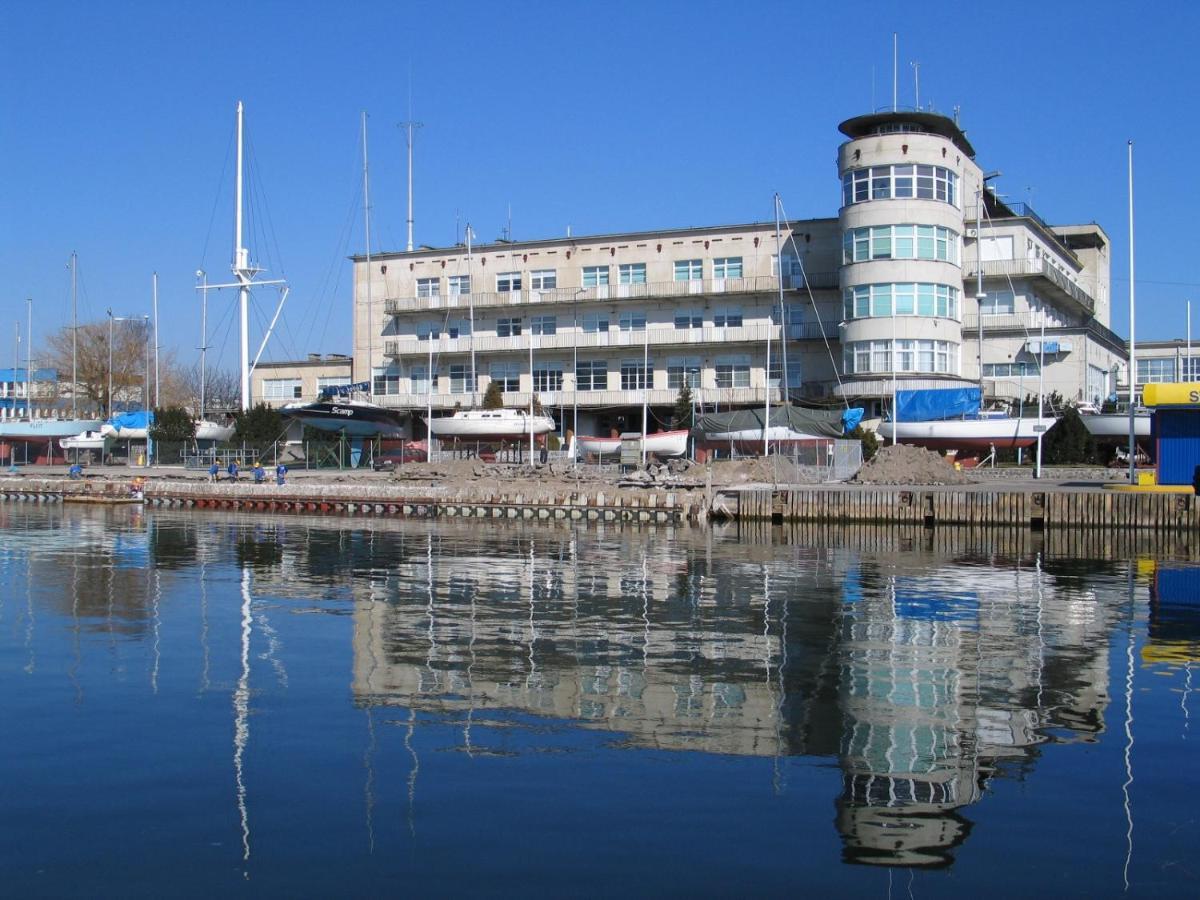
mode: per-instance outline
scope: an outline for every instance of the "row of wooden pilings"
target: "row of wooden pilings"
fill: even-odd
[[[1097,490],[935,490],[899,487],[875,488],[747,489],[720,491],[710,496],[703,492],[613,491],[554,494],[532,494],[513,491],[414,495],[375,486],[320,485],[270,486],[148,482],[143,486],[146,505],[169,508],[237,510],[284,513],[432,518],[572,520],[672,524],[726,518],[752,522],[876,523],[934,527],[940,525],[999,526],[1040,529],[1094,528],[1169,531],[1200,531],[1200,506],[1195,495],[1132,493]],[[120,502],[140,486],[130,482],[81,483],[58,479],[0,479],[0,499],[33,502],[92,499],[97,503]]]

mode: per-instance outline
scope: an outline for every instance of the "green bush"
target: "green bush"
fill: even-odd
[[[862,446],[862,453],[863,463],[867,462],[875,456],[879,449],[879,441],[875,432],[865,428],[860,423],[855,429],[846,435],[846,439],[855,439],[859,440]]]

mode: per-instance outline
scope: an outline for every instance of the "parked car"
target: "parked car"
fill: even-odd
[[[407,463],[425,462],[427,457],[424,449],[407,447],[402,449],[394,449],[385,451],[374,458],[373,463],[373,471],[393,471],[396,466]]]

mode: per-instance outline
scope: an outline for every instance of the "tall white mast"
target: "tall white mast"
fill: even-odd
[[[27,314],[28,318],[27,333],[27,361],[26,374],[27,396],[27,405],[28,417],[32,420],[33,416],[32,409],[32,401],[33,397],[32,388],[33,382],[32,371],[32,348],[33,344],[32,321],[32,298],[27,298]]]
[[[1133,173],[1133,140],[1128,140],[1128,199],[1129,241],[1129,383],[1130,390],[1129,401],[1129,480],[1131,484],[1136,483],[1136,453],[1135,430],[1136,396],[1136,355],[1135,332],[1135,279],[1134,246]]]
[[[71,255],[72,289],[72,417],[77,419],[77,402],[76,398],[78,381],[77,372],[77,255],[74,250]]]
[[[152,276],[153,290],[152,310],[154,319],[154,408],[160,408],[159,355],[159,328],[158,305],[158,280],[157,275],[155,271]]]
[[[414,248],[413,179],[413,158],[415,134],[415,129],[422,127],[422,123],[412,121],[411,110],[411,97],[410,99],[409,120],[400,124],[406,134],[407,152],[407,239],[406,249],[410,253]]]
[[[368,394],[372,394],[374,385],[373,368],[373,320],[371,254],[368,150],[367,135],[367,111],[362,111],[361,116],[361,134],[362,138],[364,218],[366,249],[365,255],[366,265],[366,321],[367,327],[366,372],[368,384]]]
[[[240,343],[241,409],[244,413],[250,409],[250,382],[248,336],[248,313],[250,282],[253,273],[249,266],[248,251],[243,245],[243,203],[244,111],[243,102],[237,101],[237,150],[235,204],[235,254],[232,268],[239,285]]]
[[[201,270],[196,273],[202,278],[202,342],[200,348],[201,353],[200,362],[200,382],[199,419],[204,420],[206,405],[206,363],[207,341],[207,295],[208,289],[207,274]]]
[[[472,408],[478,408],[478,400],[476,362],[474,335],[475,326],[473,297],[474,293],[472,262],[472,242],[473,234],[469,220],[466,225],[466,235],[468,274],[468,300],[470,333],[469,338],[471,377],[472,381]]]

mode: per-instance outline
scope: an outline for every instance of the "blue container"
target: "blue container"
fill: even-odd
[[[1152,417],[1152,437],[1157,450],[1158,469],[1157,480],[1160,485],[1192,485],[1200,462],[1200,409],[1173,409],[1159,408]]]

